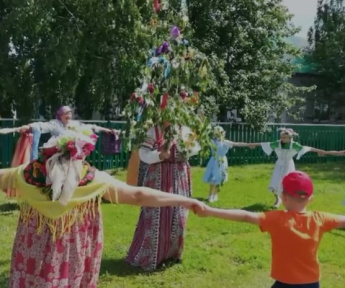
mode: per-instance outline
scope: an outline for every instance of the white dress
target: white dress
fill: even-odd
[[[270,142],[261,143],[261,147],[266,154],[269,155],[274,151],[276,154],[278,159],[277,159],[268,189],[273,192],[277,195],[280,196],[283,190],[282,185],[282,181],[284,176],[293,171],[295,171],[295,165],[293,159],[293,157],[297,155],[296,159],[299,160],[301,156],[310,151],[311,147],[306,146],[302,146],[299,144],[293,141],[286,145],[290,146],[282,148],[281,141],[278,141],[269,143]]]

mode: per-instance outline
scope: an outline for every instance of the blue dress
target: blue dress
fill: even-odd
[[[206,170],[203,177],[203,181],[212,185],[220,185],[227,181],[227,174],[228,164],[226,156],[227,152],[232,148],[232,142],[225,140],[226,141],[213,140],[216,146],[216,150],[215,152],[216,156],[212,156],[209,161],[206,167]]]

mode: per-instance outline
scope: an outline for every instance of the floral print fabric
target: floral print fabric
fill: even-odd
[[[85,214],[83,221],[76,221],[68,232],[53,241],[49,226],[38,227],[39,219],[38,213],[30,219],[29,223],[24,223],[20,218],[17,229],[12,255],[12,260],[9,285],[10,288],[96,288],[100,269],[103,240],[103,233],[101,213],[96,209],[96,214],[89,213]]]

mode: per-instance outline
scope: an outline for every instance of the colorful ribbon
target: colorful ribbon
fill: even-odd
[[[184,16],[186,16],[188,12],[188,10],[187,1],[185,0],[181,0],[181,14]]]
[[[161,7],[161,1],[159,0],[154,0],[154,9],[155,13],[158,13],[160,11]]]
[[[155,64],[159,63],[163,64],[165,68],[164,73],[164,78],[168,78],[170,74],[171,70],[171,65],[169,61],[164,57],[152,57],[148,60],[147,65],[148,67],[152,68]]]

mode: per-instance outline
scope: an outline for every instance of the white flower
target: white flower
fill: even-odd
[[[179,64],[177,60],[175,59],[173,59],[172,62],[172,66],[175,70],[176,69],[179,67]]]
[[[152,126],[153,124],[153,123],[152,119],[150,119],[146,121],[146,123],[148,126]]]
[[[141,91],[143,93],[148,89],[148,85],[145,81],[142,86]]]
[[[150,106],[154,107],[154,101],[152,99],[148,98],[146,99],[145,99],[147,107],[148,106]]]

